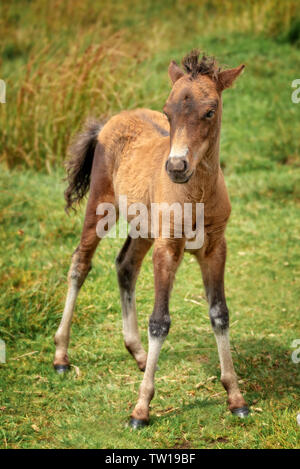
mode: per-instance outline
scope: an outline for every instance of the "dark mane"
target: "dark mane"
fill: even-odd
[[[192,77],[190,78],[195,78],[199,75],[207,75],[212,79],[216,80],[221,69],[218,65],[215,58],[207,56],[203,54],[200,60],[200,50],[194,49],[182,59],[182,64],[185,71]]]

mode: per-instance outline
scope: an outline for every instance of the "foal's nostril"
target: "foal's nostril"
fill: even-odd
[[[180,172],[184,172],[186,168],[186,161],[184,159],[178,158],[177,161],[174,162],[174,171]]]
[[[185,173],[188,167],[188,163],[187,163],[186,159],[178,157],[173,157],[169,159],[168,159],[166,163],[166,169],[168,172]]]
[[[167,173],[171,180],[175,183],[183,183],[187,182],[190,178],[192,173],[191,172],[188,176],[189,168],[189,163],[187,159],[183,157],[174,157],[172,156],[167,159],[165,166]]]

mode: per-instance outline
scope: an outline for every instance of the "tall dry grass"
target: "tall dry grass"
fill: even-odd
[[[212,35],[236,33],[263,34],[275,38],[286,38],[294,25],[297,14],[297,4],[296,0],[232,1],[156,1],[118,0],[114,2],[94,2],[90,0],[56,1],[35,0],[31,2],[17,1],[1,3],[0,28],[0,42],[1,60],[0,77],[7,82],[7,104],[0,107],[0,157],[10,167],[22,164],[38,169],[45,169],[50,172],[52,167],[63,162],[70,137],[88,114],[106,117],[122,109],[143,106],[155,106],[166,86],[154,77],[161,72],[151,68],[151,61],[167,64],[171,54],[181,49],[183,42],[197,46],[202,35]],[[157,83],[154,88],[150,81]]]
[[[62,61],[48,60],[44,58],[48,48],[47,46],[37,55],[31,57],[25,68],[25,73],[16,91],[14,107],[10,105],[10,97],[6,98],[9,104],[3,108],[2,118],[5,122],[2,131],[3,156],[10,167],[24,161],[30,167],[41,169],[45,164],[49,172],[52,165],[64,156],[70,136],[87,114],[95,114],[105,117],[110,111],[127,107],[130,102],[135,105],[133,87],[126,87],[121,91],[122,83],[119,79],[120,75],[124,75],[126,79],[130,79],[131,70],[137,65],[138,59],[123,46],[123,33],[115,33],[107,40],[99,44],[91,45],[79,53],[79,46],[75,44],[71,47],[67,56]]]

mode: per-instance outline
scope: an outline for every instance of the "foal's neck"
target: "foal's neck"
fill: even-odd
[[[205,154],[197,166],[195,175],[194,179],[195,183],[193,190],[193,197],[203,202],[212,196],[216,189],[217,181],[219,173],[220,163],[219,150],[220,134],[220,130],[214,137],[211,141],[209,146]]]

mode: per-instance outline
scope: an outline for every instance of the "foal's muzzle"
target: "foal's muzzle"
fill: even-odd
[[[184,157],[169,157],[166,162],[166,169],[167,173],[171,180],[175,183],[187,183],[190,178],[192,174],[192,173],[189,172],[189,165],[188,160]]]

